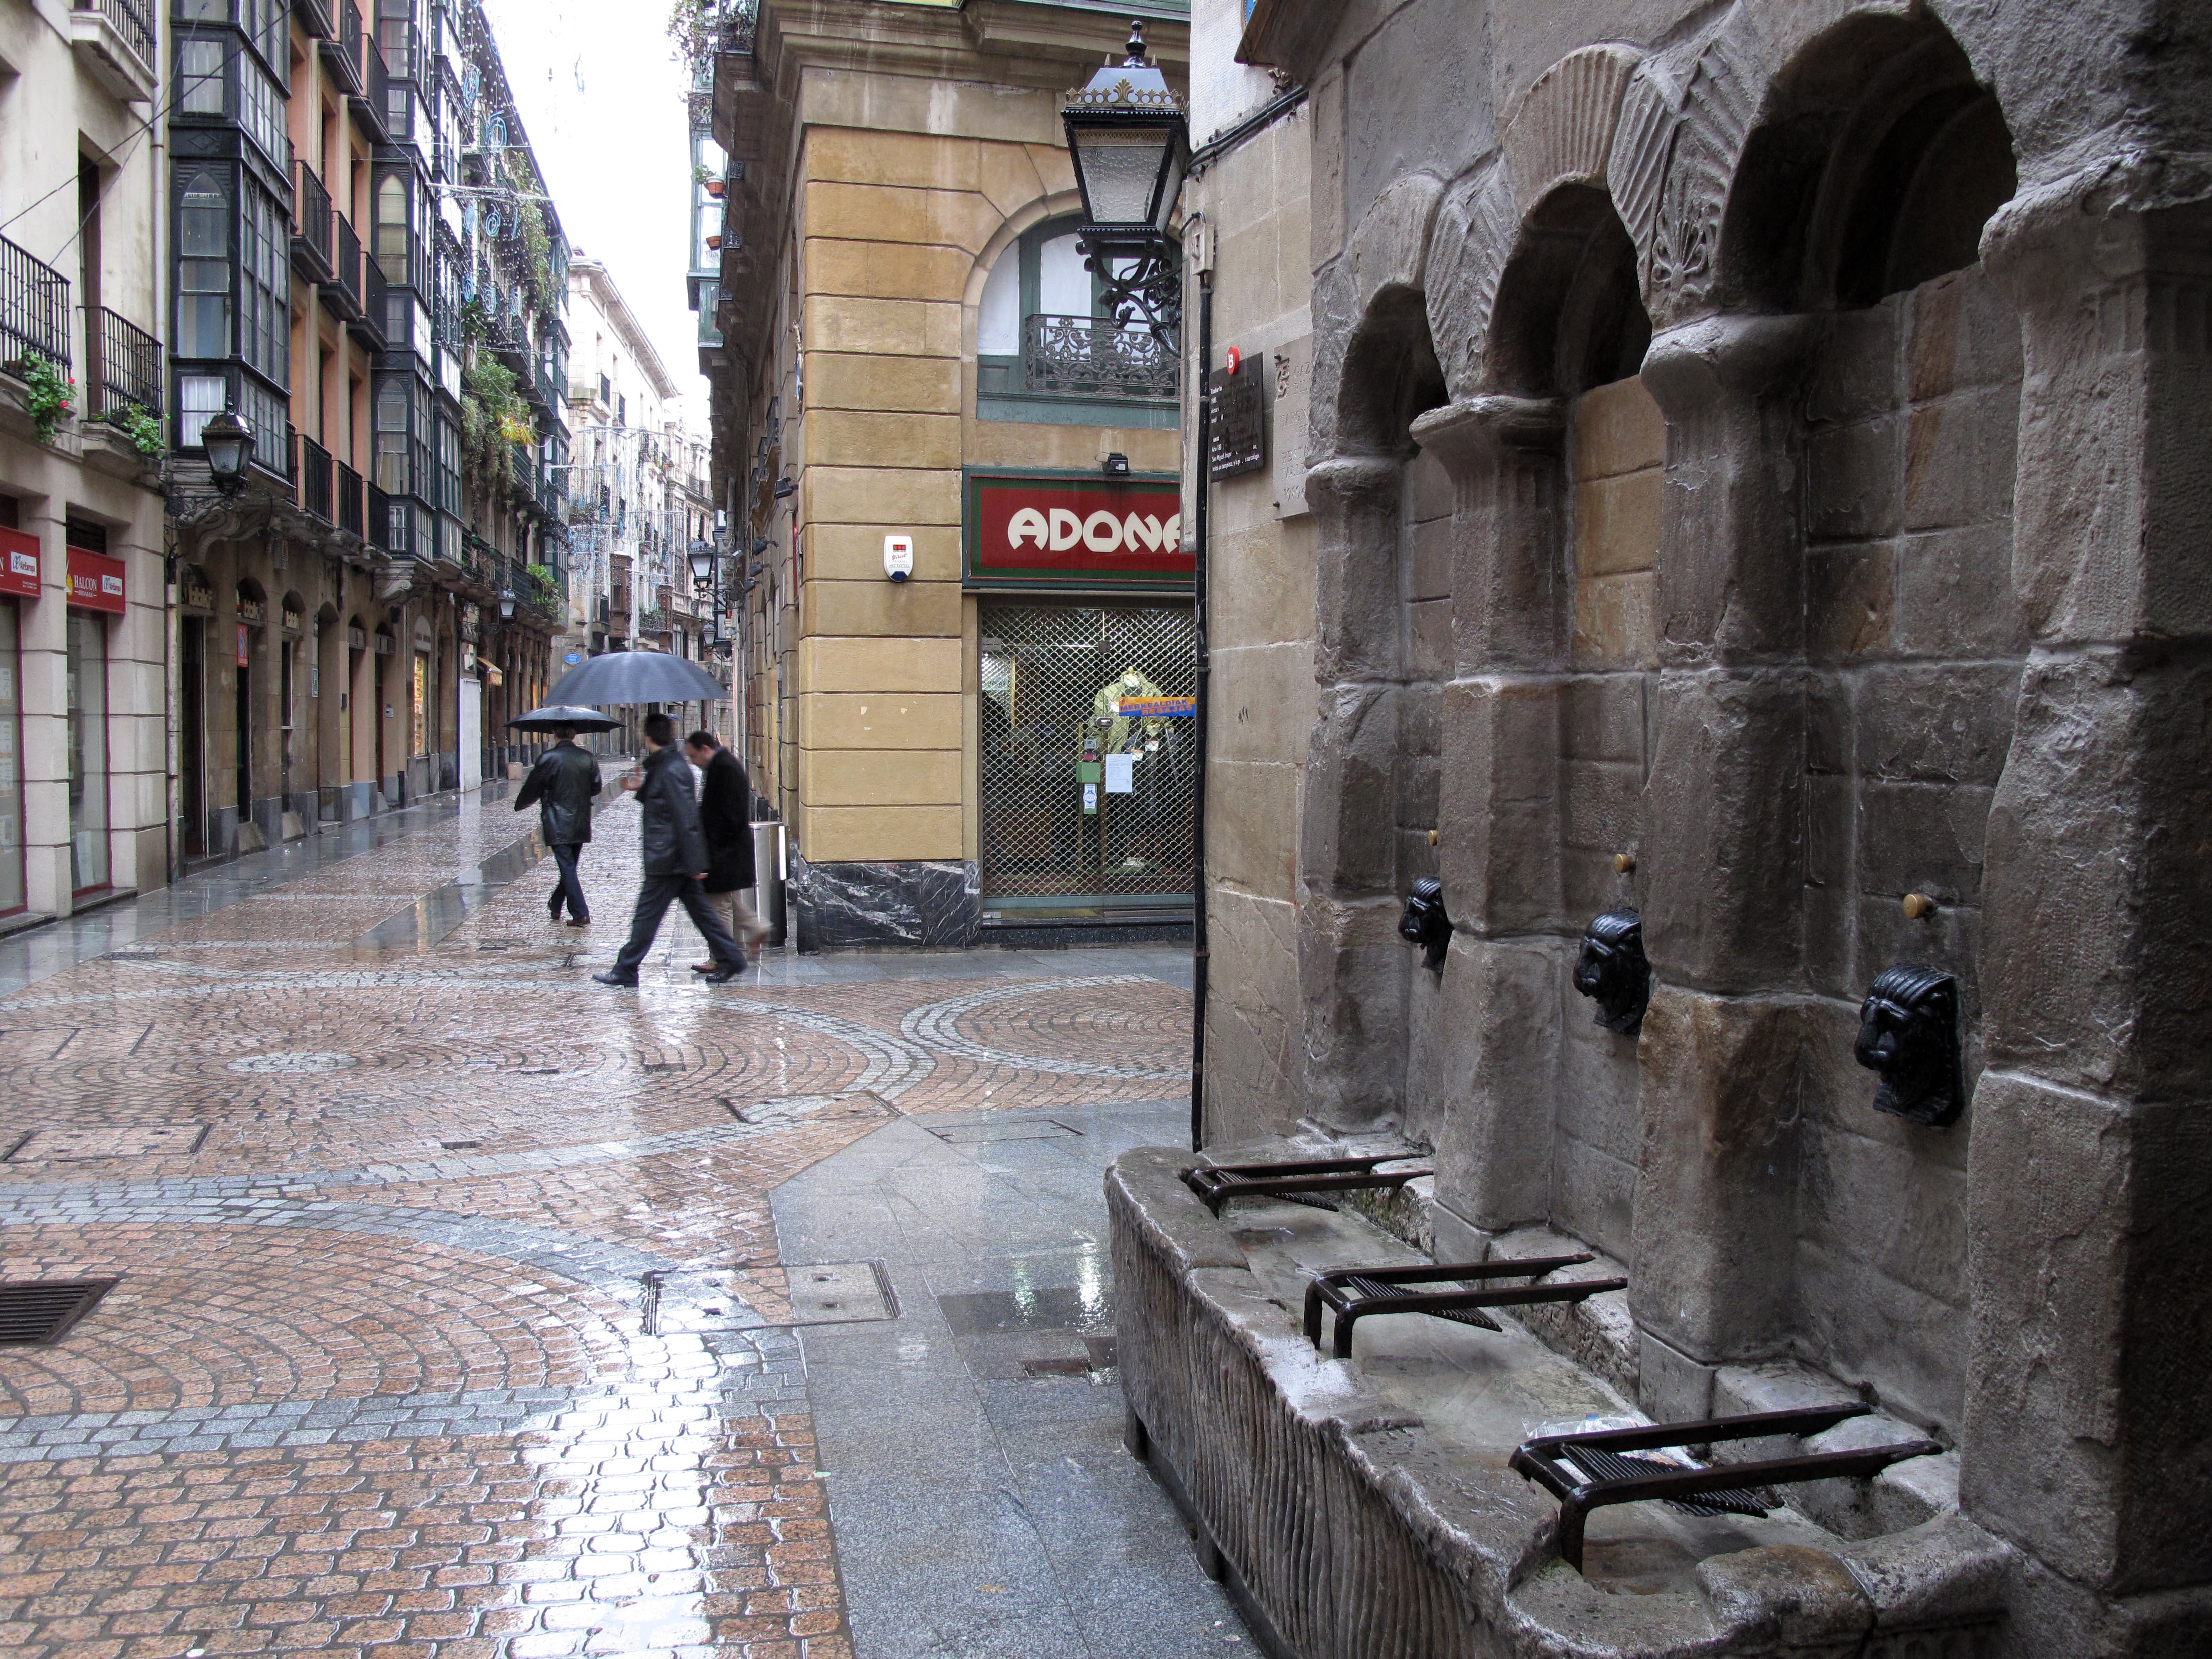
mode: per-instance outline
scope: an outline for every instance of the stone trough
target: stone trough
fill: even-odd
[[[1762,1518],[1692,1516],[1655,1502],[1600,1510],[1590,1519],[1583,1572],[1559,1559],[1557,1501],[1506,1467],[1515,1447],[1536,1434],[1643,1421],[1625,1367],[1632,1331],[1621,1292],[1499,1319],[1495,1334],[1419,1316],[1376,1318],[1358,1326],[1353,1358],[1337,1362],[1307,1340],[1300,1324],[1307,1284],[1328,1267],[1417,1265],[1427,1259],[1398,1235],[1423,1237],[1413,1194],[1393,1206],[1391,1231],[1346,1205],[1334,1212],[1280,1200],[1233,1200],[1217,1219],[1180,1179],[1193,1154],[1152,1147],[1123,1155],[1108,1175],[1122,1384],[1131,1413],[1130,1443],[1184,1509],[1207,1570],[1226,1579],[1269,1651],[1297,1659],[1671,1659],[1728,1654],[1850,1659],[1978,1659],[1997,1652],[2013,1553],[1957,1512],[1955,1453],[1898,1462],[1876,1479],[1782,1489],[1789,1504]],[[1853,1397],[1802,1367],[1771,1366],[1724,1372],[1717,1393],[1729,1411],[1781,1410]],[[1920,1437],[1912,1425],[1869,1414],[1804,1443],[1745,1443],[1735,1454],[1750,1459]],[[1207,1163],[1314,1155],[1276,1139],[1215,1150]],[[1565,1272],[1593,1279],[1619,1273],[1602,1259]]]

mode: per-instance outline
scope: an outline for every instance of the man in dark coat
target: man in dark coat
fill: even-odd
[[[647,716],[641,730],[647,751],[641,777],[623,779],[623,787],[635,792],[642,813],[641,834],[643,874],[630,935],[611,970],[592,976],[598,982],[614,987],[635,988],[638,967],[650,949],[670,903],[679,901],[706,941],[716,965],[706,982],[717,985],[736,978],[744,969],[744,953],[707,901],[701,883],[710,867],[690,767],[675,746],[674,724],[666,714],[657,713]]]
[[[750,952],[771,930],[743,900],[742,890],[756,885],[755,856],[750,819],[750,790],[742,766],[711,731],[702,729],[692,732],[684,744],[687,759],[704,775],[699,809],[709,853],[709,872],[702,884],[708,904],[716,909],[727,930]],[[694,973],[710,974],[715,966],[712,961],[693,964]]]
[[[570,927],[581,927],[589,922],[588,908],[577,875],[580,847],[591,840],[591,802],[601,793],[601,779],[596,759],[575,743],[575,727],[555,727],[556,744],[539,758],[514,801],[515,811],[538,804],[541,815],[541,834],[555,860],[559,877],[548,903],[550,918],[558,924],[565,901]]]

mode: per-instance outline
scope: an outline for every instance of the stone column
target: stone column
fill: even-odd
[[[1566,587],[1560,551],[1564,407],[1559,400],[1488,396],[1430,412],[1414,424],[1416,441],[1437,456],[1454,480],[1453,616],[1455,675],[1443,696],[1439,872],[1455,933],[1444,971],[1439,1024],[1448,1093],[1437,1145],[1438,1203],[1477,1234],[1547,1218],[1559,1071],[1560,915],[1559,729]],[[1473,1236],[1441,1249],[1480,1255]]]
[[[1786,1332],[1795,1213],[1796,1069],[1805,1018],[1802,959],[1805,734],[1800,383],[1821,331],[1814,318],[1707,318],[1656,338],[1642,374],[1668,421],[1661,546],[1655,573],[1661,669],[1654,696],[1653,750],[1638,883],[1656,987],[1640,1042],[1642,1138],[1629,1294],[1643,1337],[1642,1403],[1661,1416],[1705,1415],[1717,1363],[1777,1352]]]
[[[1990,269],[2020,308],[2025,354],[2013,579],[2034,643],[1987,833],[1982,976],[1986,1060],[1972,1103],[1968,1251],[1972,1311],[1961,1490],[1967,1513],[2074,1582],[2105,1595],[2145,1595],[2132,1616],[2201,1634],[2212,1616],[2212,1484],[2204,1412],[2212,1243],[2203,1209],[2212,1186],[2212,860],[2206,853],[2212,807],[2212,203],[2172,199],[2181,181],[2148,161],[2007,210],[1984,235]]]
[[[1358,457],[1330,460],[1310,471],[1307,489],[1318,527],[1316,672],[1319,691],[1304,789],[1298,907],[1306,1111],[1322,1121],[1346,1129],[1375,1126],[1399,1110],[1404,1074],[1408,951],[1395,931],[1401,901],[1396,890],[1395,801],[1403,672],[1398,568],[1403,465],[1393,457]]]

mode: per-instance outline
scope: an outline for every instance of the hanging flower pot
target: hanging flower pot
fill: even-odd
[[[726,181],[719,179],[711,179],[707,182],[705,186],[708,195],[714,199],[719,200],[724,198],[726,187]]]
[[[722,237],[719,234],[711,234],[705,238],[705,246],[709,251],[719,252],[722,246]]]

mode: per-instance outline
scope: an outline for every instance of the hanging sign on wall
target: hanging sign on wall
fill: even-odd
[[[18,531],[0,529],[0,592],[34,599],[40,597],[41,579],[39,543],[35,537]]]
[[[125,566],[123,561],[80,548],[67,548],[68,603],[74,606],[122,615],[125,609]]]
[[[963,480],[963,583],[970,589],[1189,592],[1195,558],[1182,544],[1179,481],[1170,475],[1106,478],[1097,473],[969,471]]]

